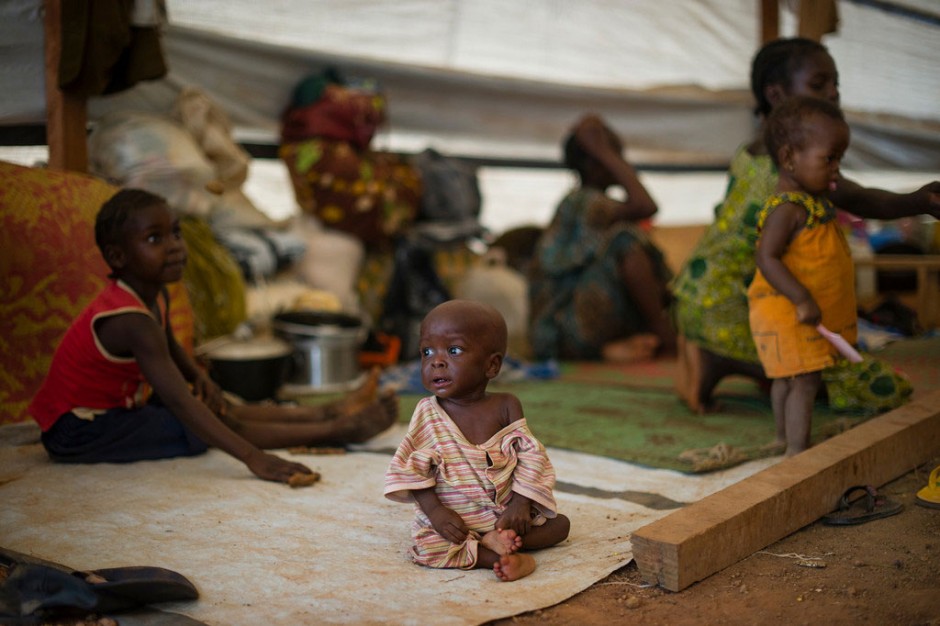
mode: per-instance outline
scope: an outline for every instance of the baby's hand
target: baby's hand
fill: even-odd
[[[821,312],[813,298],[811,296],[802,302],[796,304],[796,310],[797,318],[800,323],[807,324],[815,326],[821,322]]]
[[[532,515],[532,509],[530,500],[516,493],[512,498],[496,522],[496,529],[511,529],[521,536],[525,535],[531,527]]]
[[[434,529],[444,538],[453,543],[462,543],[466,538],[468,534],[468,530],[461,516],[452,510],[444,506],[438,507],[428,515]]]
[[[311,470],[302,464],[285,460],[279,457],[259,450],[259,451],[248,458],[245,462],[250,471],[260,478],[267,480],[285,483],[288,483],[292,475],[299,473],[306,474],[310,474]]]

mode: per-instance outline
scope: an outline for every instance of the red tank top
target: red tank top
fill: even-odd
[[[121,357],[109,354],[99,342],[95,329],[95,323],[105,317],[130,313],[152,314],[136,293],[123,282],[112,280],[104,290],[95,298],[71,324],[55,352],[46,378],[30,404],[29,411],[44,432],[50,429],[61,415],[71,411],[86,409],[94,413],[114,408],[131,408],[141,405],[146,399],[149,389],[134,357]],[[160,301],[160,326],[166,328],[168,303],[165,296]]]

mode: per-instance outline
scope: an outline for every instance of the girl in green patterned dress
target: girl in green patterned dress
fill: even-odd
[[[766,384],[766,378],[757,356],[748,322],[747,289],[754,275],[758,212],[777,184],[777,171],[759,137],[738,149],[731,163],[726,198],[715,208],[715,218],[671,285],[678,331],[679,373],[676,386],[681,398],[694,412],[703,413],[714,408],[712,393],[722,378],[734,374],[747,376]],[[766,117],[778,105],[794,95],[807,95],[839,103],[838,75],[834,60],[822,44],[801,37],[770,42],[757,53],[752,63],[751,86],[760,119]],[[934,181],[911,193],[900,194],[862,186],[842,177],[837,189],[829,195],[834,205],[866,218],[889,219],[925,213],[940,215],[940,182]],[[855,377],[832,374],[833,385],[827,384],[831,400],[838,398],[837,406],[879,411],[902,404],[909,392],[900,379],[895,388],[872,389],[854,382],[853,389],[844,385]],[[891,373],[876,362],[874,368]]]

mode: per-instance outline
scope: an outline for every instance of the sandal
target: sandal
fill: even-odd
[[[110,568],[91,571],[69,571],[60,567],[35,563],[16,563],[0,588],[0,618],[33,616],[53,617],[59,614],[66,614],[76,610],[103,613],[120,612],[160,602],[193,600],[198,598],[198,592],[193,584],[181,574],[163,568],[144,566]],[[201,622],[187,621],[179,623],[195,624]],[[0,623],[8,623],[1,618]]]
[[[823,523],[829,525],[853,525],[887,517],[897,514],[903,509],[903,505],[878,495],[874,487],[858,485],[851,487],[844,492],[839,501],[838,509],[822,518]],[[865,497],[858,500],[854,505],[850,501],[850,496],[858,491],[865,491]]]

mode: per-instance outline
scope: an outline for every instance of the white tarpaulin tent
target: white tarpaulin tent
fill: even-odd
[[[209,93],[235,121],[240,139],[276,143],[279,117],[299,80],[330,65],[347,76],[377,79],[389,101],[389,120],[374,141],[377,148],[411,152],[430,146],[448,154],[539,162],[558,160],[560,137],[579,115],[589,110],[603,114],[625,139],[632,160],[650,166],[721,166],[753,131],[748,77],[750,60],[759,45],[760,2],[753,0],[585,0],[580,2],[468,0],[274,0],[262,4],[240,0],[166,1],[169,21],[163,38],[169,77],[89,104],[90,120],[110,109],[166,106],[181,86],[194,85]],[[853,143],[845,165],[852,171],[894,170],[890,180],[905,188],[938,176],[940,157],[940,9],[934,0],[891,2],[838,1],[839,31],[823,38],[840,68],[842,100],[853,128]],[[43,119],[41,29],[36,0],[5,0],[0,33],[11,44],[0,74],[5,96],[0,124]],[[724,184],[719,174],[704,188],[699,174],[678,175],[646,173],[668,221],[705,221]],[[487,203],[506,192],[548,211],[567,180],[559,171],[487,170],[481,173]],[[794,2],[781,2],[781,35],[795,34]],[[693,215],[672,205],[671,191],[691,184],[690,191],[675,203],[700,203]],[[877,185],[882,174],[862,175],[863,182]],[[916,171],[910,180],[896,177],[897,170]],[[23,52],[31,42],[35,49],[30,57]]]

